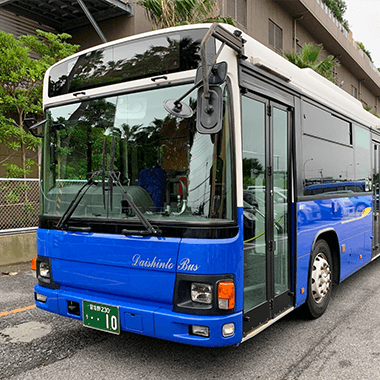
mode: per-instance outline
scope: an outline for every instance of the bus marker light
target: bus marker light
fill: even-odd
[[[194,335],[206,337],[208,337],[210,336],[209,327],[205,326],[192,325],[190,326],[191,330],[191,334]]]
[[[225,282],[220,282],[218,285],[218,307],[221,309],[227,310],[229,309],[233,309],[235,305],[235,290],[234,283],[231,281],[223,281]]]
[[[32,260],[32,270],[36,271],[36,264],[37,260],[38,259],[34,258]]]
[[[235,324],[233,323],[228,323],[224,325],[223,324],[222,333],[223,337],[229,337],[233,335],[234,335],[235,331]]]
[[[301,288],[301,291],[300,289],[301,294],[304,294],[305,290],[305,288]]]
[[[343,245],[342,246],[342,253],[345,252],[346,248],[345,244]]]

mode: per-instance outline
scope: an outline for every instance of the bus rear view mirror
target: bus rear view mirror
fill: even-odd
[[[209,97],[206,99],[203,87],[198,90],[197,113],[197,120],[196,127],[198,132],[202,134],[213,134],[217,133],[221,130],[222,126],[222,120],[223,100],[222,89],[218,86],[211,86],[208,92]]]
[[[36,130],[40,127],[42,126],[46,123],[47,119],[45,119],[41,121],[36,123],[30,127],[27,124],[28,129],[33,136],[38,138],[42,138],[45,137],[41,134],[38,134],[34,131]],[[27,118],[23,120],[25,121],[23,122],[28,122],[34,119],[30,118]]]
[[[211,85],[219,85],[225,82],[227,75],[228,65],[226,64],[228,63],[223,61],[212,65],[207,65],[207,68],[209,72],[208,79],[208,83]],[[195,79],[195,83],[198,83],[203,80],[203,71],[202,66],[199,66],[197,70]]]
[[[172,115],[176,117],[183,118],[188,118],[192,117],[193,113],[193,112],[192,108],[188,105],[178,100],[171,99],[164,101],[163,105],[166,111],[170,113]]]

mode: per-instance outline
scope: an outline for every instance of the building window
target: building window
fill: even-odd
[[[297,54],[301,54],[302,50],[302,47],[297,41],[296,46],[296,52]]]
[[[277,50],[282,50],[282,29],[270,20],[269,21],[269,44]]]
[[[351,86],[351,95],[355,98],[357,99],[358,91],[356,87],[352,85]]]
[[[231,17],[239,23],[245,26],[247,25],[247,0],[227,0],[227,15]]]

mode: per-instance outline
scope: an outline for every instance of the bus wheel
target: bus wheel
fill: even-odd
[[[309,314],[312,318],[318,318],[324,313],[328,305],[331,296],[332,284],[332,259],[330,249],[325,240],[318,240],[311,255],[311,265],[309,273],[308,293],[307,302],[307,306]]]

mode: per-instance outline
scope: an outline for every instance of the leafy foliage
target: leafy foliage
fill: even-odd
[[[344,15],[347,9],[347,5],[345,1],[343,0],[323,0],[324,2],[330,9],[338,20],[347,30],[349,29],[348,25],[348,21],[344,19]]]
[[[290,53],[284,52],[284,54],[288,59],[291,62],[301,68],[310,68],[326,78],[334,83],[336,75],[334,69],[339,66],[339,62],[331,55],[321,61],[319,58],[321,53],[323,49],[323,45],[304,44],[300,53],[299,54],[294,51]]]
[[[141,0],[136,3],[145,8],[147,14],[152,23],[152,27],[155,29],[167,28],[168,27],[180,25],[207,22],[217,22],[226,23],[234,25],[232,18],[228,17],[220,17],[218,14],[217,0]]]
[[[373,60],[371,56],[371,53],[367,50],[366,49],[364,46],[365,45],[361,42],[357,42],[357,44],[362,51],[366,54],[372,63],[373,63]]]
[[[42,110],[42,80],[47,69],[54,63],[78,50],[79,46],[70,44],[65,41],[72,36],[65,34],[57,35],[37,30],[38,36],[22,36],[17,39],[11,34],[0,31],[0,142],[14,152],[1,163],[7,168],[7,177],[24,177],[31,172],[32,165],[36,165],[35,161],[26,159],[27,150],[35,151],[40,144],[40,140],[29,133],[24,121],[27,115],[34,115],[36,119],[41,118]],[[22,163],[21,167],[6,162],[17,150],[22,152]],[[40,59],[32,59],[31,54],[37,55]]]

